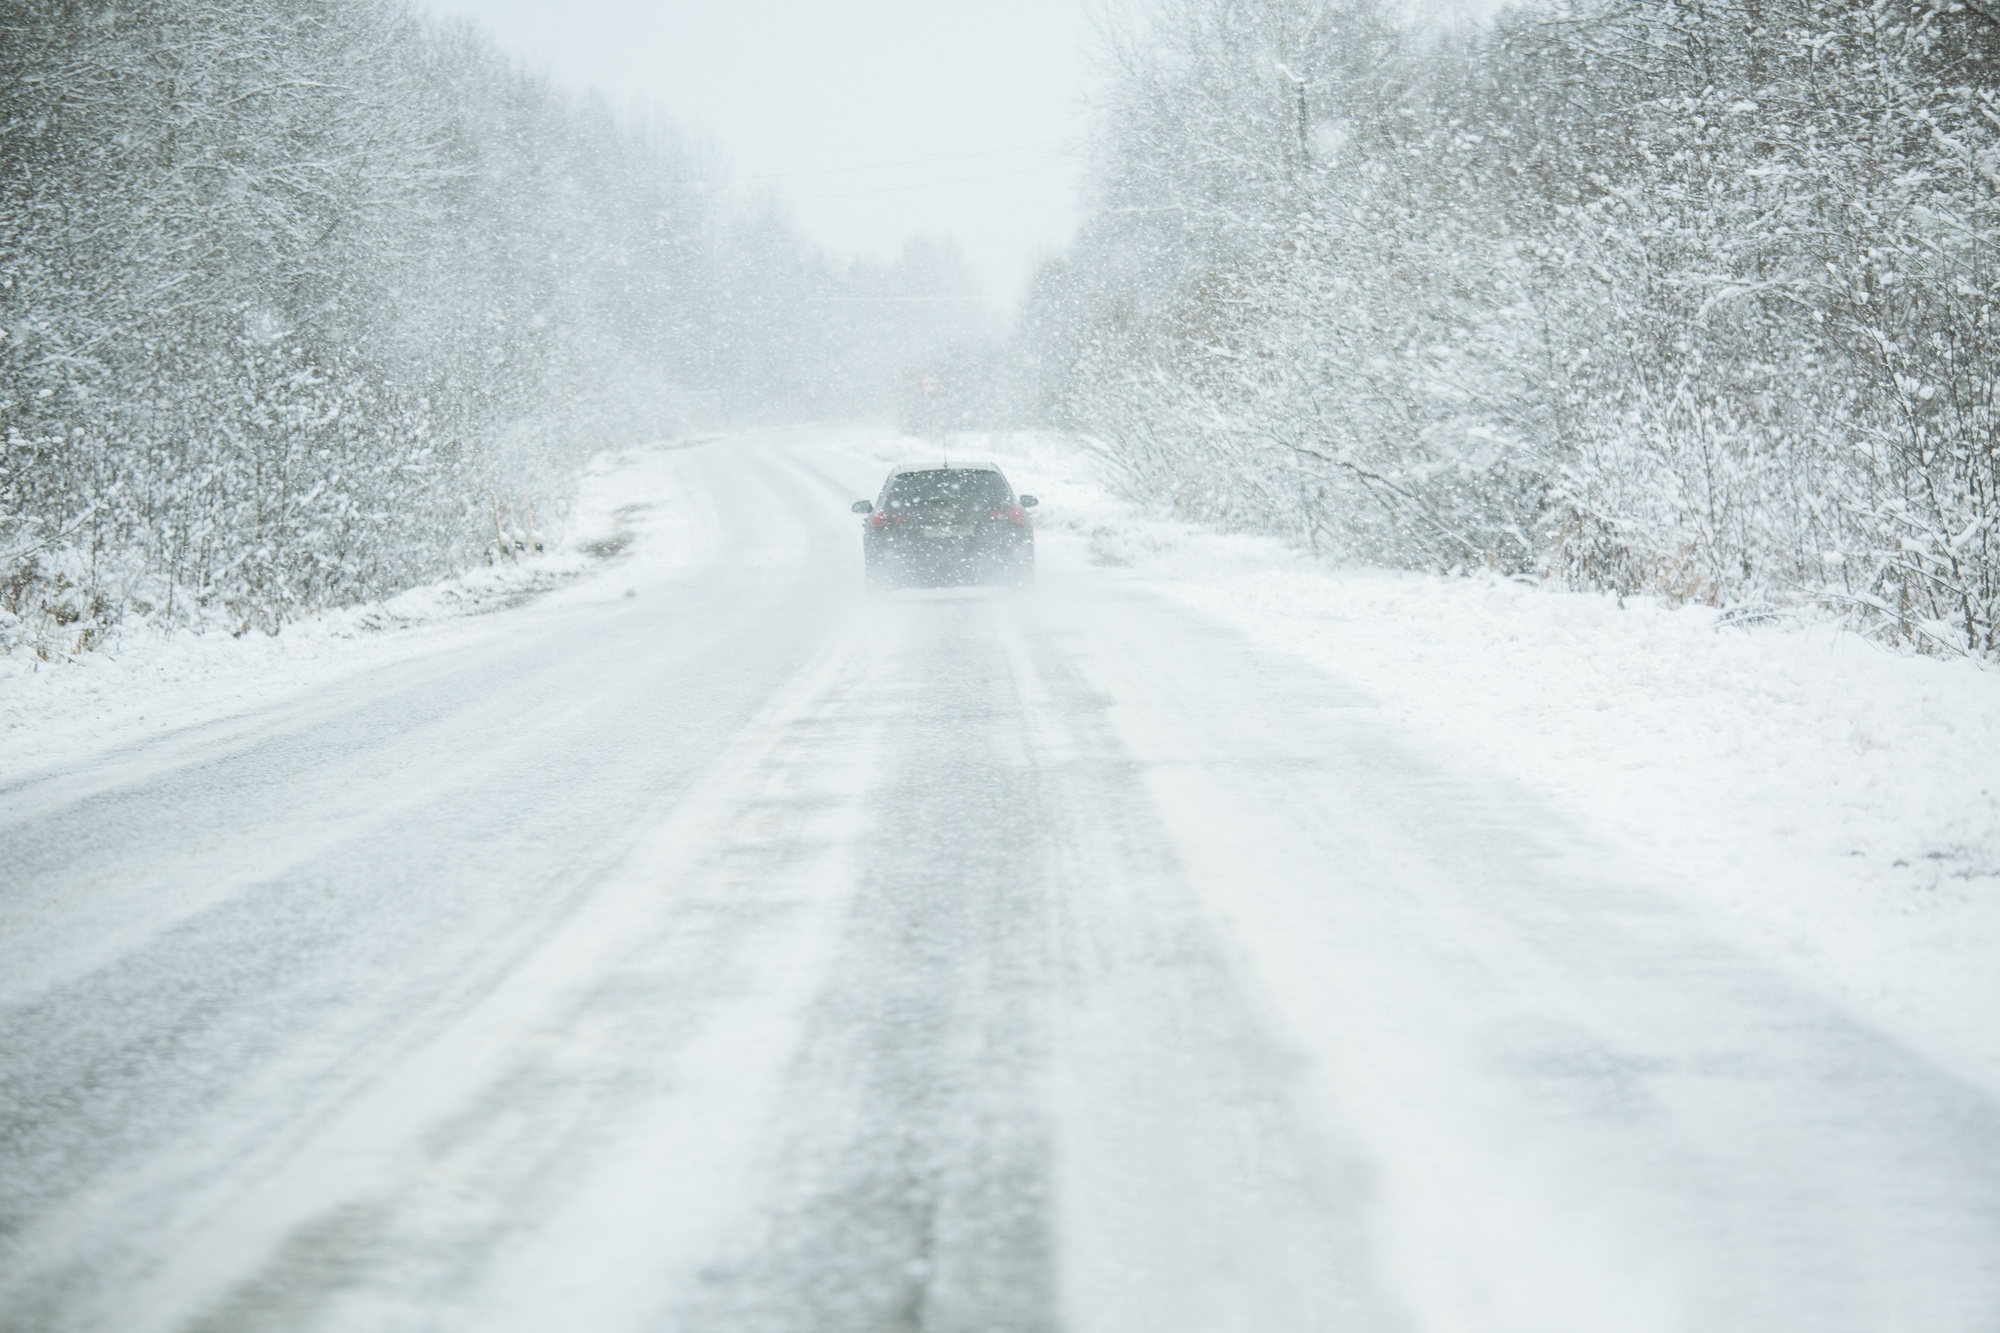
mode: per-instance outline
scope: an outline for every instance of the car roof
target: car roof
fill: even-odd
[[[889,472],[891,476],[907,472],[954,470],[1001,472],[999,466],[990,459],[941,459],[933,461],[901,462],[894,465]]]

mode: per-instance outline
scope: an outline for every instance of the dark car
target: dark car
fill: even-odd
[[[870,587],[881,588],[999,583],[1021,584],[1033,581],[1035,536],[1026,511],[1038,503],[1033,495],[1016,496],[1003,473],[990,462],[901,465],[889,473],[877,502],[856,501],[852,509],[868,516],[863,533],[864,562]]]

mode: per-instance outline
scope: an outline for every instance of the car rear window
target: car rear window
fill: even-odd
[[[952,468],[898,473],[889,482],[885,499],[888,508],[960,507],[969,508],[990,508],[1011,503],[1012,497],[1008,484],[999,472],[981,469]]]

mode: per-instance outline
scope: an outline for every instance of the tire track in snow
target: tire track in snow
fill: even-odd
[[[1130,580],[1091,599],[1083,671],[1115,699],[1118,737],[1144,762],[1149,793],[1209,914],[1226,921],[1245,975],[1256,977],[1275,1024],[1304,1058],[1317,1121],[1343,1124],[1374,1183],[1379,1272],[1425,1328],[1640,1333],[1760,1329],[1962,1331],[1991,1326],[2000,1309],[2000,1104],[1727,940],[1700,913],[1607,860],[1526,793],[1419,758],[1343,683],[1164,603]]]
[[[761,1225],[664,1326],[713,1333],[1052,1333],[1234,1333],[1399,1330],[1403,1321],[1372,1281],[1364,1225],[1370,1193],[1349,1152],[1306,1118],[1297,1063],[1274,1040],[1233,959],[1180,875],[1138,770],[1104,718],[1109,701],[1086,686],[1068,660],[1075,646],[1045,624],[1034,598],[970,593],[883,601],[870,618],[879,661],[863,689],[886,732],[860,879],[837,954],[781,1097]]]
[[[829,977],[806,1022],[804,1046],[786,1078],[761,1224],[733,1262],[717,1265],[668,1326],[717,1333],[877,1333],[919,1329],[1043,1333],[1056,1327],[1048,1195],[1049,1145],[1039,1086],[1046,1066],[1050,903],[1037,768],[1023,743],[1018,704],[990,623],[995,607],[974,596],[877,605],[866,631],[876,645],[875,667],[851,706],[875,718],[884,733],[879,782],[868,796],[869,832]]]
[[[696,792],[598,884],[556,931],[343,1100],[338,1112],[212,1204],[164,1267],[127,1289],[105,1323],[123,1333],[186,1327],[203,1333],[434,1326],[440,1321],[467,1329],[638,1328],[728,1219],[723,1200],[742,1190],[747,1138],[777,1063],[790,1048],[792,1015],[817,974],[821,921],[843,894],[854,824],[851,797],[869,760],[868,737],[825,717],[824,700],[854,663],[843,649],[808,670],[704,777]],[[564,1275],[558,1283],[514,1281],[520,1273]]]
[[[809,654],[828,621],[823,568],[801,555],[723,582],[747,591],[743,601],[680,633],[658,603],[617,603],[516,640],[486,666],[500,699],[461,679],[455,745],[429,748],[436,765],[406,781],[351,781],[343,797],[363,816],[332,858],[313,839],[219,887],[190,872],[174,810],[183,773],[150,773],[154,807],[149,875],[220,902],[143,927],[111,951],[86,932],[50,960],[78,978],[10,1011],[0,1145],[14,1219],[0,1245],[0,1326],[40,1330],[139,1327],[103,1304],[181,1262],[203,1224],[263,1176],[312,1158],[329,1116],[459,1014],[596,893],[587,881],[630,837],[628,807],[700,793],[713,774],[701,752],[740,699],[762,689],[791,653]],[[292,733],[281,726],[237,762],[233,777],[255,799],[224,804],[255,831],[274,818],[315,821],[311,786],[343,781],[321,752],[294,753]],[[817,499],[786,477],[734,459],[710,466],[739,510],[744,543],[767,554],[828,537]],[[66,866],[89,890],[66,899],[47,939],[14,933],[8,948],[42,949],[101,896],[130,889],[122,862]],[[282,1235],[237,1231],[242,1254],[214,1253],[194,1289],[232,1282]],[[326,1265],[364,1280],[363,1208],[298,1224],[348,1238],[348,1258]],[[409,767],[422,732],[377,725],[360,757]],[[480,714],[547,691],[556,707],[527,713],[545,725],[491,728]],[[395,713],[410,673],[397,671],[378,683],[382,704]],[[463,799],[402,802],[443,782]],[[355,703],[306,709],[312,715],[378,704],[357,685]],[[203,759],[226,794],[230,755]],[[687,710],[659,699],[662,682],[692,698]],[[10,900],[44,887],[25,880],[7,885]],[[776,542],[753,535],[774,525],[792,528]],[[591,646],[616,655],[579,664]],[[749,661],[715,657],[725,644]],[[586,624],[599,633],[565,645]]]

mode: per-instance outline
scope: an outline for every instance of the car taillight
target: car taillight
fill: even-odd
[[[1026,511],[1021,505],[1008,505],[994,508],[990,511],[989,517],[995,520],[1023,524],[1026,520]]]
[[[891,524],[902,524],[907,522],[907,516],[901,513],[884,510],[878,510],[870,516],[870,525],[873,529],[880,530]]]

